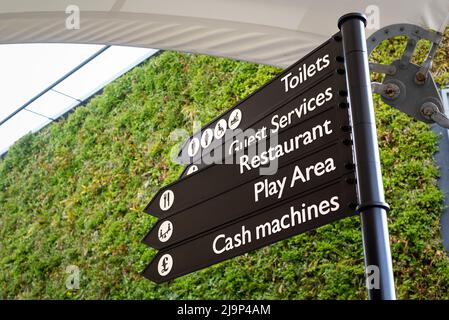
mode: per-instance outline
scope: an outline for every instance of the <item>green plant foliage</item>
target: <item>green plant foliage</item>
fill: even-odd
[[[207,123],[281,71],[271,67],[198,55],[165,52],[108,85],[102,94],[95,97],[68,117],[50,125],[38,133],[25,136],[14,145],[0,164],[0,299],[198,299],[365,299],[366,295],[364,284],[363,257],[359,217],[353,217],[292,238],[161,285],[153,284],[139,274],[156,252],[140,242],[156,219],[142,212],[144,207],[159,188],[177,178],[183,169],[170,160],[171,151],[191,132],[195,122]],[[437,186],[438,171],[432,159],[436,146],[436,137],[428,127],[383,104],[375,97],[376,111],[386,196],[392,208],[389,219],[396,283],[399,298],[449,298],[449,259],[443,251],[439,231],[442,195]],[[449,47],[446,39],[444,48],[438,53],[434,67],[438,82],[446,85],[449,81],[447,52]],[[383,44],[373,57],[380,62],[391,61],[404,43],[399,39]],[[79,290],[66,288],[66,268],[69,264],[79,266],[81,277]]]

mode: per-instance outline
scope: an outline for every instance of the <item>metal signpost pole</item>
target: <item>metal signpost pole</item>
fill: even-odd
[[[354,145],[357,168],[357,181],[360,203],[358,208],[361,218],[362,232],[369,299],[376,299],[395,300],[395,294],[393,274],[387,222],[387,211],[389,207],[385,202],[381,172],[371,88],[369,76],[369,69],[365,33],[366,17],[359,13],[351,13],[340,17],[338,24],[342,35],[352,120]],[[379,277],[376,282],[375,276]]]

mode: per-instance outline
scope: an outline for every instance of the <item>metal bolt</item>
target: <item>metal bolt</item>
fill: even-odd
[[[388,96],[392,97],[395,93],[394,89],[390,87],[387,87],[385,91],[385,92]]]
[[[387,83],[386,85],[385,83],[383,95],[391,99],[394,99],[398,97],[400,93],[400,87],[395,84],[391,83]]]
[[[429,102],[427,102],[422,105],[421,110],[422,115],[428,118],[430,118],[438,109],[438,108],[435,103]]]
[[[345,165],[345,169],[350,170],[356,169],[355,168],[355,164],[353,163],[346,163]]]
[[[340,90],[339,93],[340,96],[347,96],[348,94],[349,93],[345,90]]]
[[[345,179],[346,183],[351,184],[356,184],[356,179],[354,178],[347,178]]]
[[[426,80],[426,75],[423,73],[419,71],[418,71],[415,76],[415,82],[418,84],[423,84]]]

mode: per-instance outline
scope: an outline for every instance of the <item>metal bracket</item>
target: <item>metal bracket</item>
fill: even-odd
[[[383,102],[413,117],[418,120],[428,123],[436,123],[441,126],[449,129],[449,119],[444,113],[444,109],[442,103],[437,87],[429,70],[430,70],[435,53],[442,39],[442,34],[437,32],[428,31],[418,26],[410,24],[396,24],[382,28],[370,36],[367,41],[367,46],[369,55],[383,41],[394,37],[403,36],[408,38],[407,44],[402,56],[399,60],[394,61],[389,65],[374,63],[370,63],[370,72],[386,74],[382,83],[372,82],[372,88],[373,92],[380,94]],[[411,60],[417,44],[422,39],[427,40],[432,43],[430,50],[424,62],[420,66],[412,63]]]

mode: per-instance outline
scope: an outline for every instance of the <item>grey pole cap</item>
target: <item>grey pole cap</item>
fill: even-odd
[[[366,15],[358,12],[353,12],[344,15],[339,18],[338,23],[338,28],[341,29],[341,25],[346,21],[350,19],[357,19],[362,20],[366,28],[367,20]]]

